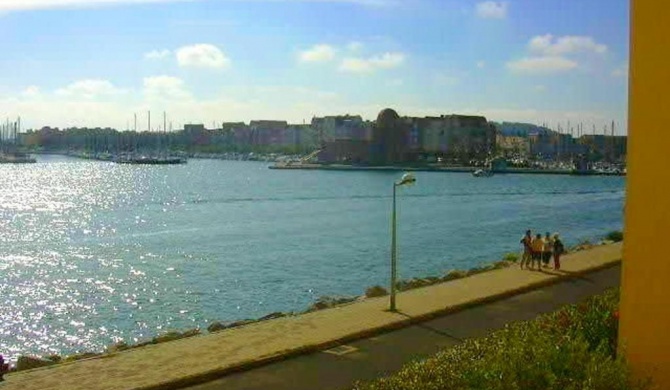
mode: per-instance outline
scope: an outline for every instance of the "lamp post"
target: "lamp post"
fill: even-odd
[[[392,229],[391,252],[391,270],[390,303],[389,311],[396,312],[396,284],[397,274],[396,270],[397,266],[397,250],[396,231],[397,227],[396,220],[396,188],[405,185],[410,185],[416,182],[414,175],[406,172],[398,182],[394,182],[393,187],[393,197],[392,220]]]

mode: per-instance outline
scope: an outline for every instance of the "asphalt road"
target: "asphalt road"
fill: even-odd
[[[413,326],[354,342],[332,349],[301,356],[247,371],[230,375],[217,380],[188,388],[192,390],[332,390],[348,389],[356,380],[370,380],[393,373],[410,361],[430,356],[441,349],[455,345],[466,338],[481,337],[512,322],[532,319],[540,314],[553,311],[566,304],[574,303],[612,287],[618,286],[620,282],[620,265],[492,303],[472,308]]]

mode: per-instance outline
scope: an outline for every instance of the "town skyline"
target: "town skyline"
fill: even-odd
[[[618,134],[626,134],[627,108],[628,4],[623,1],[568,4],[558,1],[449,1],[419,0],[408,2],[377,0],[323,1],[156,1],[2,0],[0,6],[3,33],[0,45],[9,56],[0,65],[0,116],[23,119],[24,128],[57,127],[110,127],[125,130],[136,112],[142,118],[149,109],[159,117],[166,110],[174,125],[189,123],[249,122],[264,119],[284,120],[296,124],[309,123],[312,117],[350,113],[372,121],[381,109],[393,106],[401,116],[426,116],[446,114],[481,115],[490,120],[555,125],[582,122],[600,130],[614,119]]]

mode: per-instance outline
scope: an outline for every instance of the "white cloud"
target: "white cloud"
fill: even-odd
[[[555,37],[550,34],[533,36],[528,43],[528,50],[531,56],[508,62],[507,65],[508,69],[518,72],[535,73],[555,73],[573,70],[579,66],[578,61],[586,60],[583,54],[597,55],[606,53],[608,49],[606,45],[597,42],[592,37],[584,36],[567,36]]]
[[[477,16],[481,18],[492,19],[502,19],[506,18],[508,9],[508,3],[506,2],[487,1],[476,4],[476,12]]]
[[[533,73],[552,73],[563,72],[571,70],[578,66],[577,62],[561,57],[557,57],[543,56],[541,57],[528,57],[513,61],[507,62],[507,67],[511,70],[516,72]]]
[[[116,87],[110,82],[106,80],[94,79],[86,79],[77,81],[63,88],[56,90],[56,95],[67,97],[73,97],[87,99],[94,99],[105,96],[117,95],[124,92],[124,91]]]
[[[332,46],[325,44],[318,44],[307,50],[299,53],[299,60],[302,62],[324,62],[331,61],[335,56],[335,50]]]
[[[166,49],[164,50],[155,50],[148,52],[144,54],[144,58],[150,60],[157,60],[164,59],[170,56],[171,55],[171,51]]]
[[[176,77],[163,75],[159,76],[146,77],[143,81],[145,97],[150,100],[159,100],[166,99],[170,100],[187,99],[193,98],[189,91],[185,88],[183,80]]]
[[[230,61],[218,47],[210,44],[196,44],[194,45],[181,47],[176,51],[176,55],[179,66],[183,67],[206,68],[226,68],[230,66]]]
[[[372,57],[365,59],[352,57],[344,59],[340,65],[339,69],[344,72],[359,73],[371,73],[379,69],[388,69],[397,67],[403,64],[405,60],[405,56],[403,53],[395,52],[388,52],[381,55]]]
[[[542,85],[538,85],[534,86],[534,89],[538,92],[544,92],[546,90],[546,86]]]
[[[356,41],[353,41],[348,44],[347,45],[347,49],[351,51],[355,51],[360,50],[363,46],[364,45],[360,42]]]
[[[623,64],[612,71],[611,74],[612,77],[623,78],[627,78],[629,73],[628,64]]]
[[[600,54],[607,52],[607,46],[596,42],[592,37],[584,36],[567,36],[557,37],[554,41],[554,36],[550,34],[535,36],[530,40],[528,46],[531,51],[547,56],[557,56],[577,53],[582,52],[590,52]]]
[[[39,88],[39,87],[33,85],[25,88],[21,95],[26,98],[35,98],[41,96],[41,92]]]
[[[482,69],[486,66],[486,63],[483,61],[478,61],[476,64],[477,68]]]

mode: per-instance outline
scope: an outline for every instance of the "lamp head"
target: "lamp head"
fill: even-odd
[[[396,185],[400,186],[405,185],[410,185],[415,184],[416,180],[415,176],[411,173],[405,173],[400,180]]]

